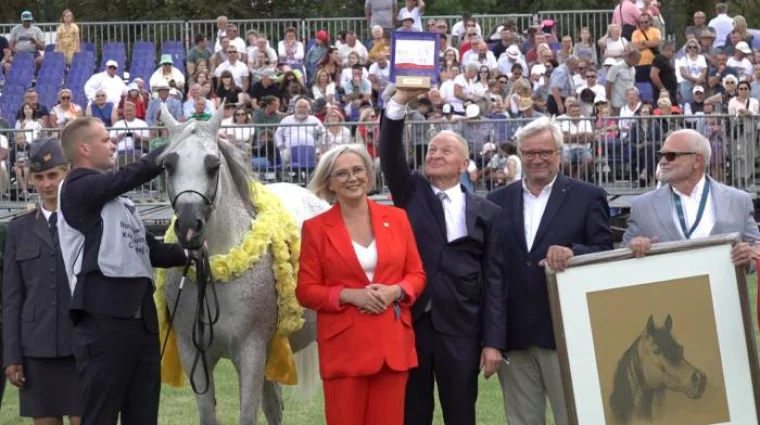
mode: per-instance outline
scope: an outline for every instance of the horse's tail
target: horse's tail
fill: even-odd
[[[298,375],[298,384],[295,391],[302,397],[308,397],[314,394],[318,390],[320,382],[319,365],[318,351],[316,342],[312,342],[294,354]]]

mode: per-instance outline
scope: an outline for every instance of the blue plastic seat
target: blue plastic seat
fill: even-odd
[[[290,148],[290,165],[291,169],[305,169],[310,170],[316,167],[316,150],[314,146],[304,145],[297,145]]]

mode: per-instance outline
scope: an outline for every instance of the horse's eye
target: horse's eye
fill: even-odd
[[[169,173],[173,173],[176,167],[175,167],[178,160],[178,154],[174,152],[167,154],[163,159],[162,164],[165,170]]]
[[[209,174],[213,174],[218,171],[221,164],[220,159],[216,156],[208,154],[204,159],[204,165],[206,170]]]

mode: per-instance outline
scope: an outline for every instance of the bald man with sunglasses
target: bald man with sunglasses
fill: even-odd
[[[652,243],[693,239],[736,232],[741,234],[742,242],[735,244],[731,253],[733,264],[747,266],[758,257],[755,245],[760,238],[760,232],[754,218],[754,209],[752,201],[748,193],[725,185],[714,180],[706,172],[711,158],[711,149],[708,139],[694,130],[684,129],[672,133],[665,141],[659,153],[660,179],[663,183],[660,188],[636,198],[633,202],[627,228],[622,241],[623,246],[630,247],[637,258],[648,254]]]

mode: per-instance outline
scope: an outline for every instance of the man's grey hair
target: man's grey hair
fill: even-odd
[[[449,130],[442,130],[433,137],[430,142],[431,143],[436,139],[442,137],[451,137],[455,139],[461,145],[464,158],[469,159],[469,145],[466,139],[465,139],[459,134],[453,131]]]
[[[728,7],[727,3],[716,3],[715,8],[716,13],[720,14],[723,13],[727,13],[728,9]]]
[[[465,71],[468,72],[478,73],[481,65],[479,63],[469,62],[466,66]]]
[[[519,149],[524,141],[537,135],[548,131],[556,145],[557,149],[562,150],[564,145],[563,138],[563,134],[559,126],[555,121],[554,118],[546,117],[541,117],[531,122],[527,125],[523,127],[516,133],[516,138],[518,147]]]
[[[367,188],[368,192],[374,190],[376,178],[373,161],[364,145],[358,144],[346,144],[336,146],[322,154],[312,177],[307,187],[320,198],[331,204],[335,203],[337,199],[336,195],[329,189],[330,179],[334,171],[335,164],[339,156],[345,153],[352,153],[360,157],[367,173]]]
[[[711,147],[708,138],[696,131],[691,129],[683,129],[672,132],[669,138],[679,135],[689,142],[689,149],[694,152],[703,156],[705,163],[705,168],[709,167],[711,156]]]
[[[570,56],[566,58],[565,63],[568,65],[575,64],[575,65],[579,64],[580,60],[577,56],[573,55],[570,55]]]

